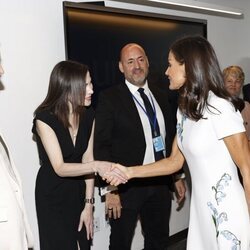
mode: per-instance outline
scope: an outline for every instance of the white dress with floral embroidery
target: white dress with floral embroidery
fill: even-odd
[[[179,110],[177,113],[177,137],[178,145],[185,157],[190,171],[192,183],[192,189],[190,213],[190,219],[187,246],[188,250],[250,250],[250,226],[248,210],[243,188],[240,183],[237,172],[237,168],[232,160],[225,144],[222,138],[245,131],[242,118],[239,112],[236,112],[232,104],[210,92],[209,95],[209,104],[213,106],[204,112],[204,116],[208,119],[201,119],[196,122],[183,116]]]

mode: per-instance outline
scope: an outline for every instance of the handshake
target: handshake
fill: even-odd
[[[119,164],[103,161],[95,161],[95,172],[99,172],[98,173],[102,178],[105,181],[110,184],[114,186],[118,186],[120,184],[125,184],[131,177],[129,173],[129,169],[126,167]]]

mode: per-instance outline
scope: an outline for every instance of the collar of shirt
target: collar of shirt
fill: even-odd
[[[129,89],[131,93],[135,96],[140,96],[139,92],[138,91],[139,88],[144,88],[145,90],[145,92],[148,96],[149,90],[148,84],[147,80],[146,83],[142,86],[139,87],[132,84],[126,80],[125,79],[125,83]]]

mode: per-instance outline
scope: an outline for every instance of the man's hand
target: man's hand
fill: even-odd
[[[105,197],[106,197],[105,205],[106,215],[109,217],[107,218],[112,218],[116,219],[120,218],[121,214],[121,210],[122,208],[119,194],[116,192],[109,192],[111,193],[107,193]]]

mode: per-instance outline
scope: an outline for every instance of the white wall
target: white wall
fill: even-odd
[[[41,102],[47,92],[48,78],[53,66],[59,61],[65,59],[62,7],[62,0],[14,0],[8,1],[0,0],[0,48],[3,66],[6,73],[2,80],[6,90],[0,92],[0,125],[7,139],[23,181],[25,199],[28,209],[28,213],[36,239],[36,249],[39,249],[34,197],[35,178],[39,167],[36,145],[32,140],[32,114],[37,105]],[[250,33],[249,29],[250,17],[250,2],[246,0],[231,1],[225,0],[213,0],[216,4],[225,5],[229,3],[231,7],[237,7],[243,9],[245,13],[244,19],[239,20],[229,18],[173,11],[147,7],[143,8],[144,11],[206,19],[208,23],[208,38],[214,46],[219,58],[222,68],[231,64],[238,64],[242,66],[246,74],[246,82],[250,82]],[[100,217],[101,231],[95,234],[93,250],[107,249],[109,229],[105,227],[103,206],[98,200],[95,215]],[[173,207],[173,215],[171,219],[171,235],[185,228],[188,222],[188,203],[178,214]],[[140,233],[140,227],[138,227],[133,245],[134,250],[142,249],[142,237]],[[124,4],[117,4],[121,7],[142,10],[141,7]]]

